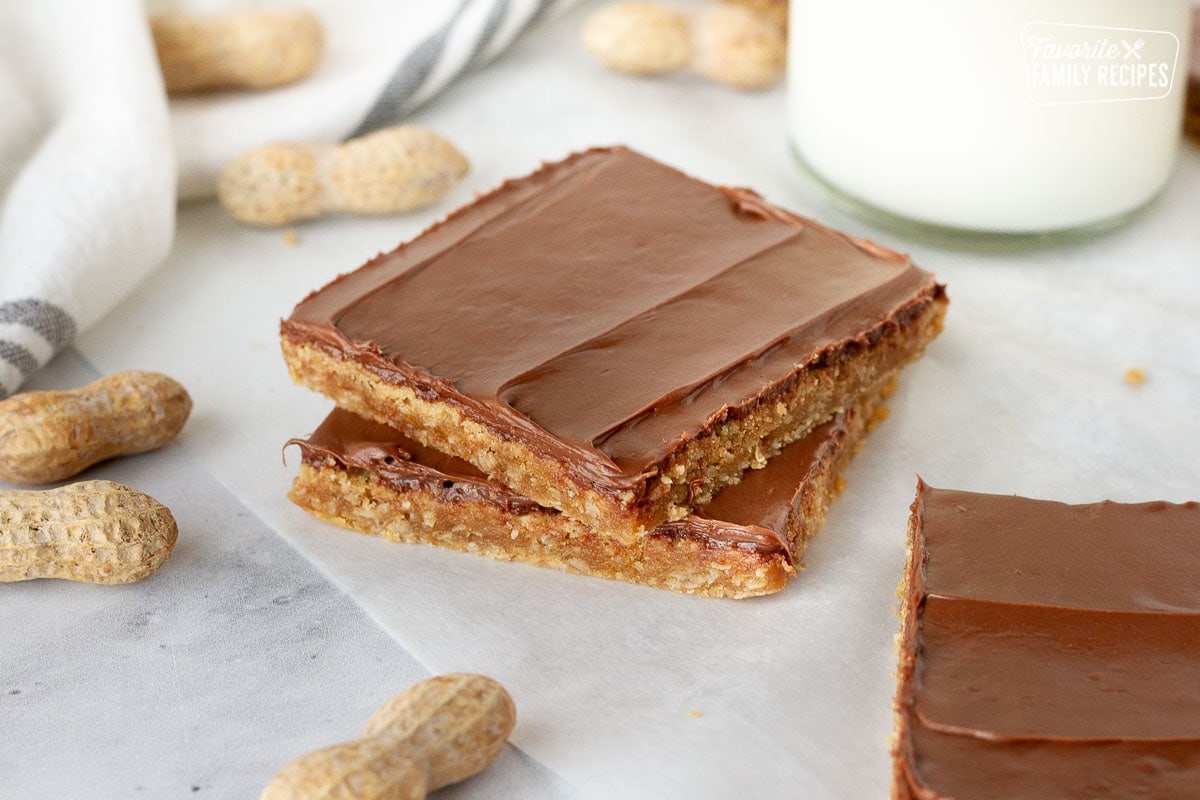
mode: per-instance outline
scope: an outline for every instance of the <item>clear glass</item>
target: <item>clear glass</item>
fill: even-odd
[[[1092,231],[1118,225],[1150,202],[1169,180],[1178,149],[1187,76],[1190,0],[837,0],[790,0],[788,126],[792,147],[802,165],[850,210],[893,227],[901,223],[932,230],[1000,236],[1039,236],[1062,231]]]

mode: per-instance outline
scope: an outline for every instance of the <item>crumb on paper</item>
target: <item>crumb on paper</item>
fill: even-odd
[[[878,405],[874,410],[866,421],[866,430],[870,431],[889,418],[891,412],[889,406],[885,405]]]
[[[703,716],[702,712],[697,710],[690,710],[687,714],[689,718],[699,718]]]
[[[1130,367],[1124,373],[1123,380],[1126,385],[1136,386],[1144,384],[1147,380],[1147,376],[1145,370],[1139,367]]]
[[[283,233],[283,239],[286,244],[291,247],[295,247],[298,246],[300,240],[298,234],[294,228],[288,228]]]

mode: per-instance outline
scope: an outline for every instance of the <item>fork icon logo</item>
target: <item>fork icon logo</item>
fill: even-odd
[[[1047,105],[1164,99],[1171,95],[1180,54],[1180,40],[1173,32],[1135,28],[1121,28],[1054,22],[1030,21],[1021,28],[1021,40],[1031,100],[1036,104]]]
[[[1121,41],[1125,49],[1123,60],[1127,61],[1131,58],[1141,61],[1143,57],[1140,51],[1145,44],[1144,39],[1139,38],[1132,44],[1123,38]]]

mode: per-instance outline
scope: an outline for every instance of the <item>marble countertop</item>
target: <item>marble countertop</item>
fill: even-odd
[[[112,588],[47,580],[4,586],[1,606],[4,623],[0,664],[0,796],[8,798],[252,798],[281,766],[300,753],[352,737],[381,703],[431,673],[199,465],[182,446],[174,444],[154,453],[123,459],[90,470],[87,476],[113,480],[140,488],[168,505],[179,523],[181,537],[167,565],[144,582]],[[438,798],[506,797],[555,798],[575,796],[573,788],[511,745],[485,775],[442,791]],[[73,387],[97,378],[98,372],[71,349],[30,382],[28,389]]]
[[[903,564],[904,528],[917,471],[932,485],[1075,501],[1200,499],[1200,414],[1200,150],[1182,145],[1177,173],[1160,200],[1122,229],[1070,244],[973,249],[931,244],[873,228],[833,207],[791,162],[783,130],[783,90],[741,95],[690,79],[638,80],[602,72],[575,44],[585,8],[547,22],[491,67],[461,81],[411,120],[443,132],[471,156],[472,173],[438,208],[397,219],[327,219],[298,228],[299,245],[287,246],[280,231],[241,228],[211,202],[182,206],[173,255],[145,285],[34,380],[30,388],[72,386],[117,369],[160,369],[189,387],[196,409],[179,441],[158,452],[96,466],[86,476],[127,482],[165,501],[181,523],[178,548],[159,574],[127,587],[95,587],[48,580],[0,588],[0,794],[16,798],[254,797],[282,764],[307,750],[350,737],[382,701],[430,673],[463,670],[491,673],[512,690],[520,714],[513,745],[489,771],[437,797],[884,797],[888,780],[894,589]],[[773,201],[908,252],[947,283],[952,301],[945,333],[904,376],[889,419],[870,438],[848,473],[849,485],[809,550],[807,570],[780,596],[745,602],[705,600],[355,536],[310,520],[283,497],[296,465],[279,463],[282,442],[309,431],[330,407],[324,399],[290,384],[276,345],[277,323],[305,293],[405,239],[479,191],[585,146],[623,142],[708,180],[755,188]],[[1147,372],[1145,385],[1127,386],[1121,375],[1135,365]]]

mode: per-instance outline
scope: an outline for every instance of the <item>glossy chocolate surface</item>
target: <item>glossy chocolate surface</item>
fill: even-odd
[[[687,518],[661,525],[651,535],[684,536],[701,539],[717,547],[737,547],[767,553],[784,552],[792,562],[796,561],[788,529],[792,514],[797,511],[805,485],[834,461],[842,448],[849,446],[847,425],[856,410],[842,412],[831,421],[786,448],[763,469],[749,471],[740,483],[726,488],[712,502]],[[457,500],[492,503],[514,514],[539,513],[556,516],[559,512],[539,506],[535,502],[490,481],[471,464],[416,443],[391,427],[369,421],[343,409],[335,409],[309,438],[288,442],[299,446],[306,462],[319,467],[329,459],[343,466],[368,470],[399,490],[423,489],[450,503]]]
[[[1189,73],[1189,79],[1193,90],[1200,90],[1200,7],[1194,7],[1192,11],[1192,34],[1191,55]]]
[[[1195,504],[1179,505],[1161,502],[1134,504],[1102,503],[1075,505],[1010,497],[990,499],[987,495],[929,489],[922,496],[922,536],[927,555],[922,575],[925,591],[939,596],[974,598],[987,601],[1115,611],[1200,613],[1200,577],[1197,572],[1200,533],[1196,529],[1199,513]]]
[[[916,314],[942,293],[931,277],[900,255],[775,208],[748,190],[713,187],[624,148],[589,150],[498,188],[413,240],[309,296],[282,325],[284,335],[358,361],[384,379],[408,383],[426,398],[448,402],[505,437],[514,437],[612,491],[637,485],[676,448],[720,420],[733,417],[778,393],[800,368],[872,340]]]
[[[1192,8],[1191,55],[1186,97],[1187,111],[1189,115],[1200,115],[1200,7]]]
[[[915,505],[914,571],[909,575],[910,608],[915,610],[903,654],[912,668],[898,695],[902,730],[900,774],[914,798],[971,798],[1200,797],[1200,544],[1200,505],[1163,503],[1067,505],[1054,502],[933,489],[921,483]]]

